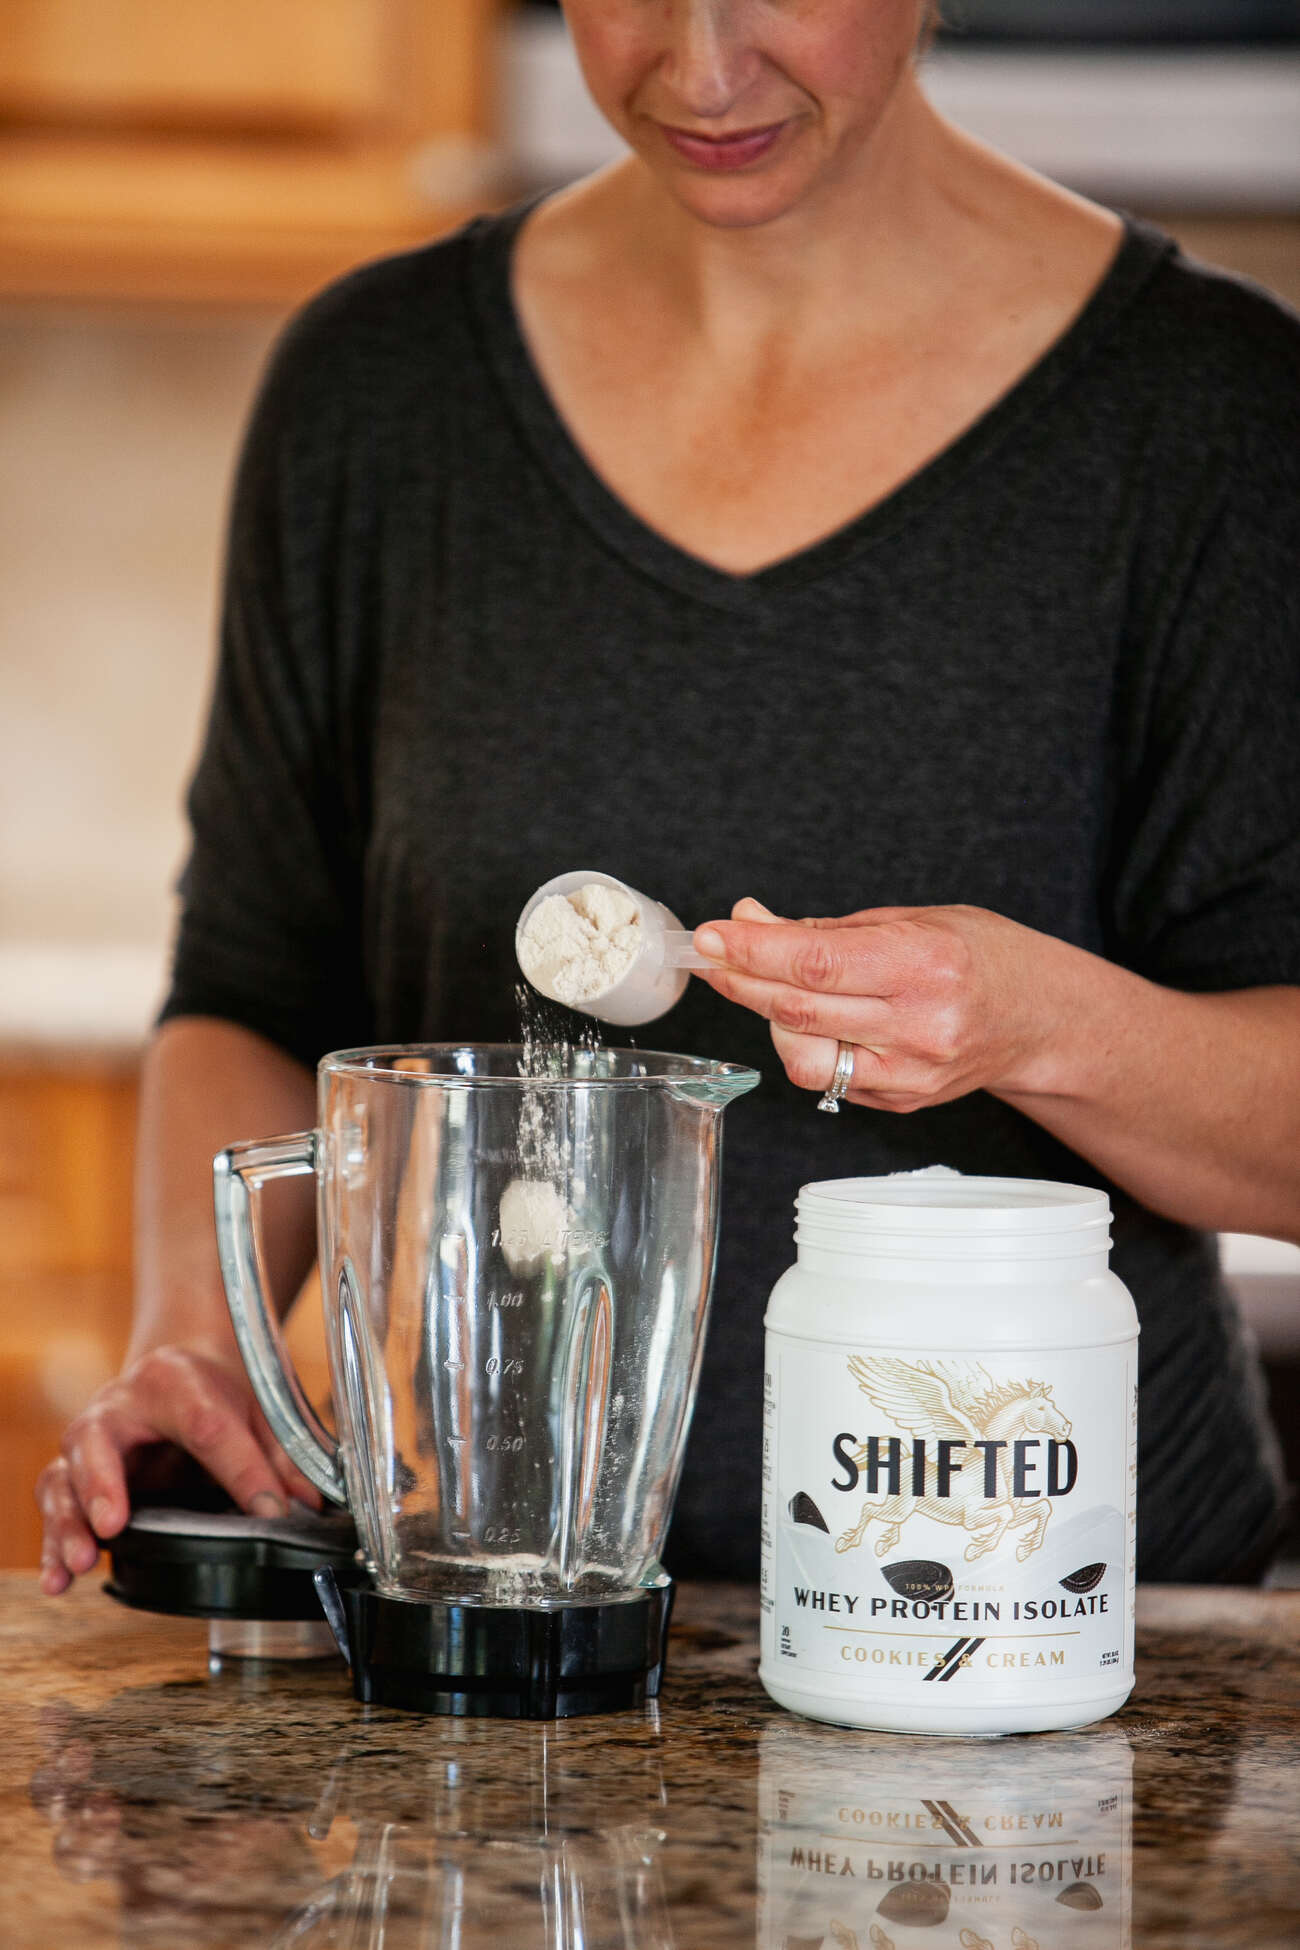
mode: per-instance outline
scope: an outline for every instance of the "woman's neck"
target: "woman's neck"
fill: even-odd
[[[789,210],[763,223],[731,226],[706,223],[681,203],[638,157],[630,157],[555,201],[553,215],[573,237],[586,236],[600,259],[666,311],[677,328],[718,346],[757,334],[797,332],[805,344],[834,334],[837,320],[898,313],[912,287],[940,275],[971,220],[971,193],[955,187],[971,170],[965,140],[936,114],[909,72],[864,148]]]

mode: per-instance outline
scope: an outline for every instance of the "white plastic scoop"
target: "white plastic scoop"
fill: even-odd
[[[530,984],[550,999],[614,1025],[633,1026],[654,1020],[674,1005],[685,991],[689,970],[710,966],[692,947],[692,935],[667,908],[610,875],[595,871],[574,871],[554,877],[537,890],[523,908],[516,929],[516,957]]]

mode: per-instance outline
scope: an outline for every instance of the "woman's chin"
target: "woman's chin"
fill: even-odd
[[[717,229],[744,229],[770,224],[791,213],[807,200],[812,188],[804,173],[787,166],[724,174],[705,173],[682,165],[656,167],[653,172],[677,203],[699,222]]]

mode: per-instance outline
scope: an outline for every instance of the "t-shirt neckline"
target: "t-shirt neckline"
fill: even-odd
[[[1083,361],[1176,245],[1157,228],[1121,212],[1123,234],[1110,264],[1075,316],[1035,362],[957,436],[887,494],[825,536],[753,572],[733,574],[689,552],[646,522],[606,484],[582,451],[554,403],[530,352],[514,303],[511,282],[512,251],[522,223],[543,198],[535,196],[501,214],[476,220],[468,227],[470,294],[487,360],[515,420],[535,456],[592,531],[645,576],[695,598],[732,610],[768,601],[834,573],[851,558],[888,540],[899,528],[919,517],[973,467],[987,458]]]

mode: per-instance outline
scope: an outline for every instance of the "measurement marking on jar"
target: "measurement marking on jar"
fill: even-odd
[[[496,1454],[502,1456],[517,1456],[528,1440],[526,1435],[490,1435],[483,1445],[489,1455]]]
[[[499,1375],[505,1377],[521,1375],[524,1371],[524,1361],[520,1358],[491,1356],[485,1363],[485,1372],[491,1376]]]

